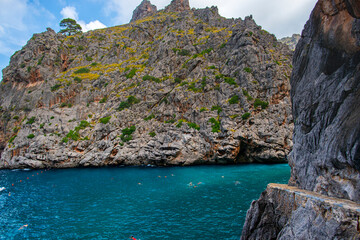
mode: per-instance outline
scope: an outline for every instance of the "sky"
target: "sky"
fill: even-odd
[[[0,70],[6,67],[9,63],[10,57],[15,51],[20,50],[35,33],[45,32],[47,27],[54,29],[57,33],[60,29],[59,24],[62,19],[70,17],[76,20],[81,26],[84,31],[124,24],[128,23],[131,19],[133,10],[140,4],[142,0],[134,0],[130,1],[126,0],[0,0]],[[267,31],[274,34],[279,38],[290,36],[294,33],[300,34],[314,7],[317,0],[210,0],[190,0],[190,7],[201,8],[214,6],[218,6],[220,15],[229,18],[240,18],[244,19],[246,16],[253,15],[254,20]],[[152,4],[156,5],[159,10],[170,4],[171,0],[150,0]],[[0,72],[0,79],[2,79],[2,73]]]

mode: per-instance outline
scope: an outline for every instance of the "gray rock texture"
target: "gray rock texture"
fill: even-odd
[[[285,162],[291,149],[293,124],[290,97],[290,78],[292,53],[287,46],[277,42],[274,36],[261,29],[251,17],[240,19],[225,19],[219,15],[216,7],[183,11],[177,11],[175,6],[174,11],[160,11],[149,17],[143,18],[125,25],[102,29],[67,37],[50,30],[33,36],[23,48],[12,56],[10,64],[3,72],[4,77],[0,87],[1,126],[0,137],[1,153],[0,168],[30,168],[123,165],[141,165],[145,164],[162,165],[229,164],[249,162]],[[185,1],[173,1],[169,6],[188,5]]]
[[[300,40],[301,36],[300,34],[294,34],[290,37],[286,37],[279,39],[280,42],[285,44],[289,46],[290,49],[294,51],[299,40]]]
[[[133,15],[132,18],[130,22],[133,22],[138,20],[144,18],[154,15],[157,11],[157,7],[156,6],[151,4],[150,1],[146,0],[143,0],[139,6],[133,11]]]
[[[358,105],[360,101],[360,15],[355,14],[360,8],[360,1],[332,1],[319,1],[312,13],[310,20],[306,25],[296,51],[293,63],[294,67],[291,82],[292,88],[291,92],[294,118],[296,122],[294,132],[294,148],[291,155],[290,165],[292,169],[290,184],[326,195],[353,200],[360,203],[360,111]]]
[[[360,172],[360,110],[358,106],[360,102],[360,2],[340,0],[335,1],[325,0],[319,0],[308,21],[295,51],[293,62],[294,67],[291,79],[291,94],[295,126],[294,133],[294,145],[289,160],[291,168],[291,178],[288,186],[270,185],[257,201],[253,202],[247,216],[242,235],[242,239],[360,239]]]
[[[170,12],[178,12],[190,10],[189,0],[172,0],[170,4],[165,9],[165,11]]]
[[[310,191],[308,191],[286,185],[274,184],[269,184],[267,188],[258,200],[253,202],[250,209],[247,214],[248,216],[243,230],[241,239],[282,239],[280,240],[291,239],[360,239],[359,225],[360,211],[360,205],[350,201],[342,199],[329,197]]]

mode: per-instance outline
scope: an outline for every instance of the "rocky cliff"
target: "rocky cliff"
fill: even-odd
[[[288,45],[290,49],[294,51],[299,40],[300,40],[301,36],[300,34],[294,34],[290,37],[285,37],[280,39],[279,41],[284,44]]]
[[[291,178],[288,184],[294,187],[282,187],[278,189],[270,184],[259,200],[253,202],[244,227],[242,239],[259,239],[263,238],[292,239],[360,239],[360,124],[360,110],[358,106],[360,99],[360,2],[340,0],[335,1],[325,0],[319,0],[314,9],[309,20],[306,25],[296,49],[293,62],[294,68],[291,79],[291,93],[295,126],[294,133],[294,145],[289,162],[291,167]],[[289,193],[289,189],[297,192],[305,190],[307,195],[311,196],[312,201],[300,199]],[[327,203],[328,198],[333,198],[335,205],[330,207]],[[349,213],[346,202],[354,206]]]
[[[92,31],[68,37],[56,33],[50,29],[43,33],[34,35],[22,49],[11,57],[10,65],[3,71],[3,80],[0,87],[1,124],[0,143],[2,148],[0,168],[29,168],[151,164],[158,165],[218,164],[250,162],[285,162],[292,145],[292,133],[293,126],[289,94],[292,53],[288,47],[276,41],[275,37],[259,27],[251,17],[240,19],[225,19],[219,15],[216,7],[190,10],[189,1],[175,0],[164,10],[155,12],[150,2],[144,0],[134,13],[134,20],[130,24]]]

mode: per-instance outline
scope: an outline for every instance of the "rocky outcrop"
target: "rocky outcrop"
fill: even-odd
[[[299,40],[300,40],[301,36],[300,34],[294,34],[290,37],[285,37],[280,39],[279,41],[284,44],[288,45],[290,49],[294,51]]]
[[[253,202],[247,215],[247,219],[244,227],[242,239],[268,238],[291,239],[360,239],[359,229],[360,195],[360,111],[358,107],[360,100],[360,38],[359,33],[360,25],[359,16],[360,2],[339,0],[335,1],[325,0],[319,0],[306,25],[296,49],[293,62],[294,67],[291,80],[291,92],[295,125],[294,134],[294,145],[290,156],[291,176],[289,183],[292,187],[283,187],[279,189],[270,185],[258,200]],[[304,194],[299,197],[298,191],[310,196],[312,201],[304,200]]]
[[[180,12],[190,10],[189,0],[172,0],[170,4],[165,9],[165,11],[170,12]]]
[[[138,20],[144,18],[154,15],[157,11],[157,7],[156,6],[151,4],[151,2],[147,0],[143,0],[139,6],[133,11],[133,15],[132,18],[130,22],[133,22]]]
[[[292,52],[284,45],[277,42],[274,36],[261,29],[250,16],[245,19],[225,19],[218,14],[217,7],[184,11],[159,11],[154,15],[126,25],[92,31],[68,37],[50,31],[35,35],[22,50],[12,56],[10,65],[4,70],[4,79],[0,88],[1,119],[0,124],[2,129],[0,139],[3,149],[0,164],[0,168],[27,168],[154,164],[159,165],[226,164],[250,162],[285,162],[292,145],[292,133],[293,122],[291,112],[289,75],[290,77]]]
[[[360,8],[360,2],[340,1],[333,2],[324,0],[318,2],[304,31],[295,54],[291,84],[292,90],[293,113],[296,120],[295,131],[295,146],[292,152],[290,164],[292,168],[291,184],[307,190],[318,192],[323,194],[352,200],[360,203],[360,124],[358,120],[360,116],[360,110],[357,106],[360,101],[360,36],[357,29],[360,29],[360,15],[356,16],[355,12]]]
[[[259,200],[253,202],[249,211],[243,231],[241,239],[318,239],[360,239],[360,234],[359,230],[360,222],[360,205],[350,201],[342,199],[329,197],[310,191],[308,191],[286,185],[274,184],[269,184],[267,188],[262,194]]]

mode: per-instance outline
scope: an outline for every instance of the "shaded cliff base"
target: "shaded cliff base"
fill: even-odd
[[[308,191],[286,185],[276,184],[269,184],[267,188],[258,200],[252,202],[251,207],[248,211],[241,239],[360,239],[360,204],[347,200],[325,196],[311,191]]]

